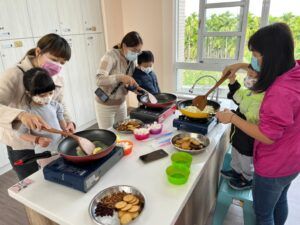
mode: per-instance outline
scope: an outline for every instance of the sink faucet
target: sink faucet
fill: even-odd
[[[197,79],[189,90],[190,93],[193,93],[194,89],[196,85],[201,79],[205,78],[209,78],[213,79],[217,84],[217,79],[214,77],[210,75],[206,75],[202,76]],[[218,86],[217,90],[213,92],[213,96],[212,94],[211,98],[212,100],[216,91],[216,99],[217,103],[218,102],[219,94],[219,88]]]

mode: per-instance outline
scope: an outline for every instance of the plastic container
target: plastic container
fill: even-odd
[[[186,166],[188,168],[190,168],[191,162],[192,164],[192,160],[193,156],[188,153],[182,152],[177,152],[173,154],[172,154],[171,158],[173,166],[174,165],[176,165],[181,166],[179,165]]]
[[[127,140],[119,140],[117,143],[118,146],[123,147],[124,151],[124,154],[125,156],[131,154],[133,147],[133,143],[131,141]]]
[[[190,172],[189,168],[185,167],[187,166],[179,165],[170,165],[166,170],[167,177],[169,182],[176,185],[181,185],[186,183],[188,179]]]
[[[156,123],[150,125],[149,127],[150,133],[156,135],[156,134],[160,134],[161,133],[163,128],[163,124],[159,123],[158,123],[154,122]]]
[[[149,130],[150,129],[144,128],[138,128],[140,129],[135,129],[133,133],[134,133],[135,138],[138,140],[144,140],[148,138],[149,138],[150,133]]]

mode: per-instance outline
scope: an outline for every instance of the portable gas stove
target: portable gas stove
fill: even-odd
[[[135,109],[130,112],[130,118],[134,119],[138,119],[144,122],[145,123],[151,123],[155,121],[161,123],[167,118],[173,114],[176,110],[176,105],[172,105],[172,106],[165,108],[149,108],[145,106],[141,106]]]
[[[47,180],[70,187],[78,190],[84,192],[86,192],[94,186],[104,174],[118,162],[123,156],[123,148],[119,147],[115,147],[108,155],[103,158],[82,165],[74,164],[65,160],[61,157],[47,165],[43,169],[44,178]]]
[[[199,133],[205,135],[211,131],[217,123],[217,119],[214,117],[207,119],[195,119],[189,118],[183,115],[180,115],[178,118],[173,120],[173,127],[175,127],[179,130],[182,130],[195,133]]]

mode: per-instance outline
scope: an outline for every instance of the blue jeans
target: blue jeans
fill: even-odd
[[[253,197],[253,201],[254,209],[256,217],[256,225],[284,225],[287,218],[288,213],[287,192],[289,188],[292,181],[297,177],[298,173],[290,176],[277,178],[270,178],[259,176],[256,172],[254,176]]]

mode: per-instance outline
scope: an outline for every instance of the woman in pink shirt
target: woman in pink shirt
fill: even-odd
[[[257,92],[265,92],[265,96],[260,109],[260,120],[258,125],[252,124],[242,119],[228,110],[217,113],[217,117],[221,123],[232,123],[250,136],[256,139],[254,150],[254,166],[255,170],[253,191],[254,207],[256,217],[257,225],[283,225],[287,218],[288,213],[287,192],[291,183],[297,176],[300,170],[300,64],[294,58],[294,43],[290,29],[285,23],[276,23],[260,29],[249,40],[248,46],[252,53],[252,61],[256,62],[256,69],[259,73],[259,78],[252,89]],[[225,68],[223,74],[230,70],[233,75],[240,69],[244,69],[249,65],[244,63],[238,63]]]

